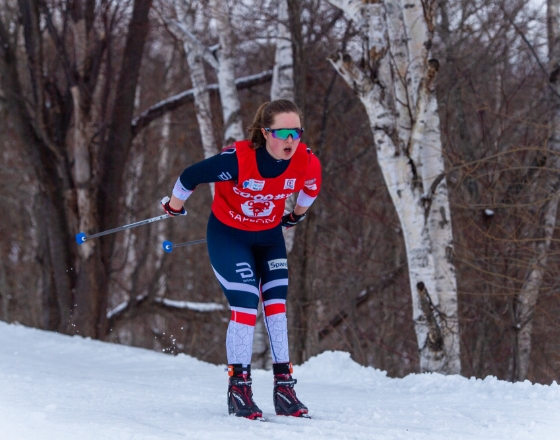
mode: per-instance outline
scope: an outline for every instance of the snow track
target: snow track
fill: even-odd
[[[390,379],[381,371],[361,366],[352,361],[346,352],[325,352],[295,369],[297,395],[309,407],[312,420],[275,416],[272,400],[272,372],[257,370],[253,372],[254,397],[268,423],[264,423],[228,416],[226,402],[227,376],[223,366],[211,365],[183,355],[175,357],[146,350],[61,335],[0,322],[0,440],[132,439],[137,440],[170,439],[382,439],[560,439],[560,385],[533,385],[528,382],[514,384],[490,378],[479,380],[433,374],[411,375],[402,379]]]

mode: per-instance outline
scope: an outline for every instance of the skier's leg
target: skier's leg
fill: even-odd
[[[231,317],[227,332],[226,341],[228,363],[247,365],[251,362],[253,336],[259,298],[258,277],[255,261],[251,248],[252,235],[253,233],[232,228],[218,221],[212,214],[208,223],[207,234],[208,251],[213,270],[222,287],[231,309]]]
[[[254,248],[254,252],[261,281],[261,294],[263,302],[264,321],[268,332],[270,342],[272,359],[273,363],[289,363],[289,352],[286,313],[286,301],[288,285],[288,267],[286,250],[281,228],[280,226],[273,229],[259,232],[258,243]]]
[[[286,311],[286,302],[288,283],[288,273],[287,256],[283,236],[280,228],[277,230],[269,230],[266,234],[259,235],[259,246],[255,252],[261,278],[261,289],[263,301],[264,318],[269,336],[273,361],[274,384],[273,397],[276,413],[282,415],[301,417],[307,416],[308,409],[297,397],[293,386],[298,382],[291,376],[292,366],[289,360],[289,352]]]
[[[251,419],[262,418],[262,412],[252,399],[252,393],[250,371],[253,337],[259,299],[258,276],[253,254],[251,250],[252,233],[231,228],[223,224],[211,215],[207,230],[207,239],[209,255],[214,272],[220,283],[231,308],[231,317],[226,336],[226,346],[228,363],[229,383],[227,396],[228,410],[230,414]]]

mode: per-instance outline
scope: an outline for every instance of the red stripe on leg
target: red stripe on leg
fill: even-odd
[[[264,311],[266,316],[269,316],[286,312],[286,309],[285,304],[281,303],[277,303],[279,304],[271,304],[264,307]]]
[[[256,315],[240,312],[239,312],[232,310],[231,316],[231,320],[241,324],[252,326],[256,326]]]

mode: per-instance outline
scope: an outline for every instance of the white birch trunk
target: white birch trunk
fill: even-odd
[[[423,180],[425,202],[429,210],[427,220],[435,268],[436,295],[432,297],[439,309],[439,317],[447,355],[445,360],[448,364],[444,367],[446,371],[460,373],[460,349],[456,273],[453,259],[454,255],[451,216],[447,183],[445,177],[445,171],[442,150],[439,115],[435,89],[429,80],[422,88],[419,99],[427,99],[426,113],[417,117],[425,117],[425,129],[421,140],[422,182]],[[428,80],[431,75],[432,69],[436,67],[431,65],[428,69]]]
[[[516,310],[517,346],[515,380],[522,381],[526,379],[529,367],[531,352],[531,338],[534,312],[548,259],[548,255],[557,217],[558,202],[560,195],[560,127],[560,81],[558,77],[560,66],[560,0],[547,0],[550,85],[557,94],[550,94],[550,136],[547,144],[550,151],[547,166],[550,170],[555,170],[554,177],[546,181],[548,198],[542,209],[540,229],[538,236],[539,241],[534,245],[535,255],[530,265],[523,285],[517,299]]]
[[[220,152],[214,137],[210,99],[203,61],[205,57],[206,48],[201,43],[197,41],[193,34],[194,26],[194,11],[187,11],[184,15],[182,23],[177,23],[176,28],[181,31],[181,35],[186,56],[190,72],[190,76],[194,92],[194,98],[197,120],[199,127],[204,154],[205,158],[213,156]]]
[[[392,100],[397,116],[397,120],[396,118],[399,148],[403,149],[407,149],[411,134],[412,124],[410,109],[411,98],[408,91],[409,87],[408,83],[409,55],[406,32],[403,23],[403,16],[401,4],[401,0],[386,0],[385,5],[385,9],[387,28],[387,35],[390,42],[391,40],[391,55],[393,59],[393,63],[386,62],[380,67],[379,76],[381,84],[388,84],[392,83],[393,87],[388,89],[388,93],[394,93]],[[369,28],[374,29],[374,25]]]
[[[406,8],[399,0],[387,0],[383,3],[367,3],[357,0],[328,0],[332,4],[340,8],[355,22],[363,37],[366,72],[357,68],[349,57],[341,55],[331,60],[332,64],[357,94],[364,105],[370,121],[380,166],[401,224],[406,248],[413,307],[413,316],[419,349],[421,370],[452,374],[460,374],[459,341],[457,317],[457,293],[455,273],[452,258],[452,233],[439,130],[439,121],[433,83],[437,68],[436,63],[428,63],[432,24],[426,21],[432,11],[424,11],[419,0],[406,1]]]
[[[209,4],[212,10],[213,17],[216,19],[219,36],[219,48],[217,53],[218,63],[218,69],[217,74],[223,114],[224,126],[224,146],[230,145],[235,141],[240,140],[244,138],[240,109],[241,107],[235,82],[235,65],[233,41],[233,33],[229,16],[229,9],[226,1],[220,0],[210,0]]]
[[[276,45],[275,60],[273,70],[273,76],[271,88],[271,100],[286,99],[294,101],[294,79],[292,42],[291,33],[287,25],[289,18],[287,0],[279,0],[278,11],[278,22],[276,40]]]

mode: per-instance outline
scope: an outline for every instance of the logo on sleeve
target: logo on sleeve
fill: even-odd
[[[295,188],[296,179],[285,179],[284,189],[289,189],[294,190]]]
[[[254,191],[261,191],[264,187],[265,181],[263,181],[252,179],[250,179],[243,182],[243,189],[248,189]]]
[[[218,178],[223,181],[231,180],[232,178],[231,174],[228,172],[222,172],[222,173],[218,175]]]
[[[270,271],[280,269],[288,269],[288,266],[287,259],[276,259],[274,260],[270,260],[268,261],[269,269]]]

